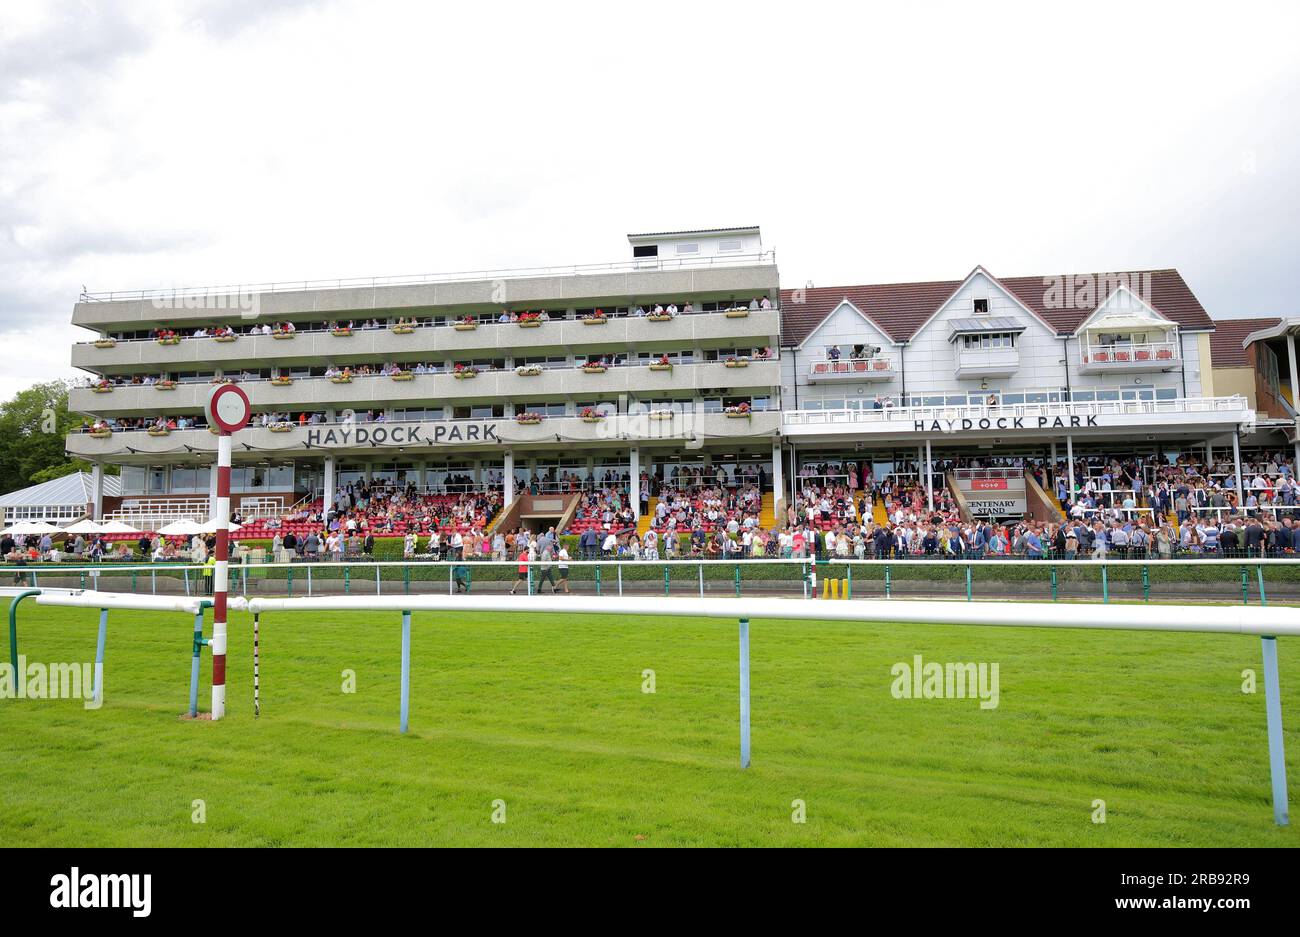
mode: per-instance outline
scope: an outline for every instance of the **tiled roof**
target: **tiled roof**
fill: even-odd
[[[801,290],[782,290],[783,345],[798,345],[846,298],[895,341],[909,341],[916,332],[962,284],[963,280],[809,288]],[[1157,311],[1187,329],[1212,329],[1215,325],[1176,269],[1134,272],[1139,275],[1150,274],[1150,295],[1146,298]],[[1000,284],[1061,334],[1072,333],[1110,294],[1096,296],[1091,304],[1065,309],[1049,308],[1047,304],[1048,285],[1055,277],[1032,276],[996,279]],[[1105,281],[1107,274],[1083,274],[1075,278],[1092,277],[1100,283]]]
[[[1218,368],[1251,366],[1247,351],[1243,346],[1244,339],[1251,333],[1278,324],[1281,320],[1275,316],[1271,318],[1218,319],[1214,320],[1216,329],[1210,338],[1212,367]]]
[[[737,227],[710,228],[706,229],[692,229],[673,231],[634,233],[628,233],[627,238],[634,238],[676,236],[685,236],[702,234],[727,233],[746,231],[759,231],[759,226],[741,226]]]

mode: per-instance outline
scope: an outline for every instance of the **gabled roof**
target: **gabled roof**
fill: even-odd
[[[782,290],[783,345],[796,345],[805,340],[842,301],[848,300],[880,327],[895,341],[904,342],[914,337],[917,332],[961,286],[964,280],[827,287]],[[1049,308],[1046,284],[1057,277],[1032,276],[993,279],[1061,335],[1073,332],[1114,291],[1114,283],[1089,303],[1070,308]],[[1150,274],[1149,306],[1185,329],[1210,330],[1215,325],[1176,269],[1135,271],[1139,275]],[[1076,274],[1076,278],[1091,277],[1101,284],[1107,284],[1107,274]]]
[[[1276,317],[1268,318],[1220,319],[1213,320],[1216,328],[1210,339],[1212,368],[1246,367],[1251,366],[1250,358],[1244,344],[1246,337],[1257,331],[1279,325],[1282,320]]]
[[[76,472],[0,496],[0,507],[22,506],[87,505],[93,498],[92,475],[85,472]],[[103,479],[103,492],[106,497],[116,497],[120,495],[120,477],[104,474]]]
[[[758,234],[761,229],[757,226],[743,226],[739,227],[731,227],[704,229],[693,229],[674,231],[631,233],[626,235],[628,239],[686,236],[719,234],[748,233]]]

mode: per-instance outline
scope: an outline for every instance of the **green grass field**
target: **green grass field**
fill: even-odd
[[[262,717],[251,716],[251,617],[235,615],[231,627],[229,718],[218,723],[181,721],[187,701],[191,618],[123,611],[109,616],[104,708],[88,712],[78,700],[0,700],[0,843],[7,845],[109,846],[332,845],[890,845],[1300,845],[1300,831],[1273,826],[1262,692],[1242,693],[1242,670],[1261,672],[1260,641],[1247,637],[755,621],[752,626],[753,766],[738,768],[736,626],[701,619],[415,614],[410,734],[398,735],[399,618],[395,613],[268,614],[262,626]],[[928,661],[997,662],[1000,669],[1000,706],[984,711],[975,700],[896,700],[889,668],[920,653]],[[19,610],[20,648],[29,661],[92,661],[96,612],[40,607],[28,602]],[[1300,772],[1300,641],[1278,640],[1293,801]],[[201,706],[207,706],[210,658],[204,653]],[[645,669],[655,670],[656,693],[641,692]],[[806,803],[806,823],[791,822],[794,800]],[[1096,799],[1106,801],[1106,823],[1091,822]],[[345,668],[356,674],[356,693],[342,693]],[[195,800],[205,802],[206,823],[192,822]],[[505,823],[492,822],[496,800],[505,801]]]

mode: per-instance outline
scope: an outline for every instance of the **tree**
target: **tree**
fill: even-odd
[[[65,436],[82,423],[82,417],[67,412],[69,382],[52,381],[36,384],[0,405],[0,491],[7,492],[62,476],[78,470],[90,470],[90,464],[83,460],[68,458],[65,453]]]

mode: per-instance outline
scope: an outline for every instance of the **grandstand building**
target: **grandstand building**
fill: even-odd
[[[438,276],[82,295],[72,322],[96,334],[73,347],[73,364],[91,375],[69,398],[88,425],[68,438],[68,452],[97,464],[121,465],[122,519],[207,518],[215,494],[215,439],[201,421],[209,384],[235,379],[248,391],[258,422],[235,443],[232,507],[250,519],[337,501],[340,491],[362,483],[412,487],[433,496],[491,492],[484,525],[581,530],[599,521],[582,513],[581,491],[614,485],[644,531],[659,488],[688,476],[759,487],[763,527],[776,526],[805,486],[919,485],[931,506],[942,496],[965,517],[1062,517],[1062,466],[1089,459],[1135,458],[1152,467],[1185,458],[1240,467],[1243,452],[1297,450],[1295,338],[1300,320],[1212,320],[1178,271],[1000,278],[979,266],[960,280],[900,284],[781,288],[774,256],[755,227],[630,234],[631,259],[607,264]],[[854,500],[860,520],[885,520],[882,503]],[[1242,501],[1240,469],[1230,475]]]

